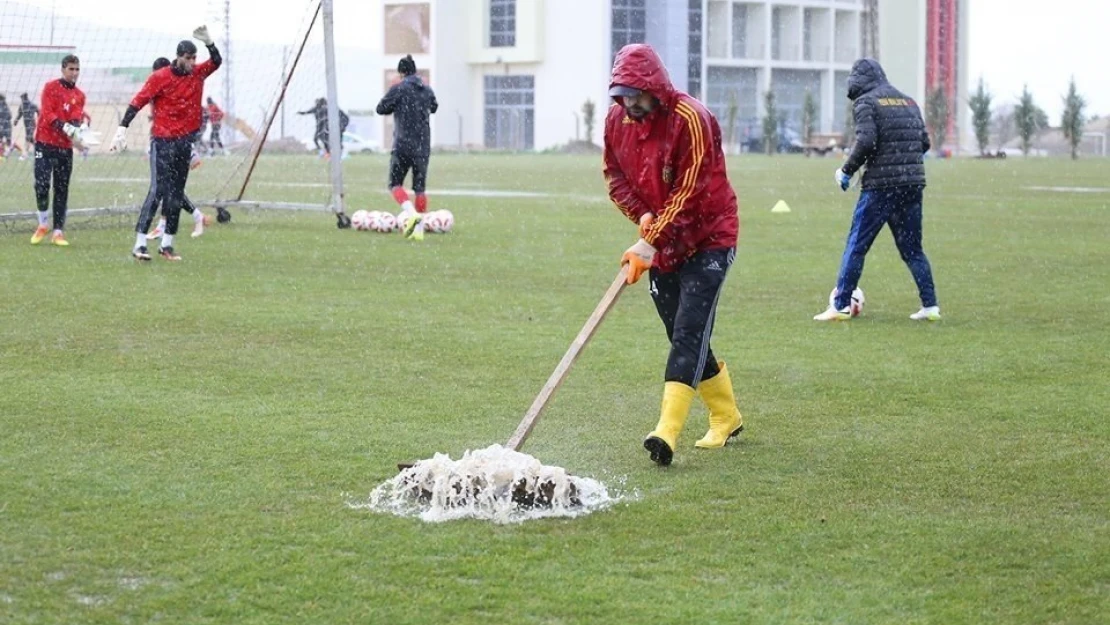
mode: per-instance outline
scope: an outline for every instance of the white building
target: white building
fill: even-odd
[[[600,144],[612,59],[626,43],[647,42],[659,51],[676,86],[703,100],[716,113],[728,140],[727,117],[730,101],[736,101],[734,144],[759,131],[764,92],[773,91],[786,128],[799,130],[806,91],[813,94],[818,132],[842,132],[848,104],[845,94],[848,71],[861,52],[866,20],[863,0],[379,0],[370,32],[380,35],[382,89],[396,79],[396,61],[409,53],[437,95],[441,107],[433,122],[433,143],[438,146],[483,147],[493,149],[539,150],[586,138],[582,108],[587,99],[597,104],[592,140]],[[878,0],[880,57],[893,84],[924,103],[926,78],[927,4],[957,0]],[[960,45],[960,83],[966,96],[966,45]],[[382,121],[383,143],[388,146],[392,130],[388,118]],[[963,6],[959,32],[966,33],[966,10]]]

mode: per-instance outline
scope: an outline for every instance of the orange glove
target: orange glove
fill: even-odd
[[[644,214],[639,221],[639,233],[641,238],[646,238],[647,231],[653,223],[655,219],[655,215],[649,212]]]
[[[639,280],[643,273],[649,270],[652,264],[656,249],[641,238],[622,255],[621,264],[629,264],[629,270],[626,280],[627,284],[634,284]]]

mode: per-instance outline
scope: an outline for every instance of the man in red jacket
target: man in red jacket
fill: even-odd
[[[127,128],[140,110],[148,104],[153,104],[154,120],[151,131],[151,149],[150,156],[152,180],[157,180],[167,222],[159,253],[166,260],[178,261],[182,258],[174,251],[173,242],[177,232],[194,142],[200,128],[204,80],[220,67],[223,59],[204,25],[194,31],[193,36],[207,45],[209,61],[196,63],[197,48],[193,42],[185,39],[178,44],[176,57],[171,66],[153,72],[127,109],[113,140],[111,152],[126,150]],[[151,257],[146,246],[148,232],[157,209],[157,204],[147,203],[141,212],[136,227],[136,241],[131,256],[142,261],[149,261]]]
[[[35,131],[35,154],[34,183],[38,212],[38,226],[31,239],[31,244],[38,245],[49,231],[47,211],[52,180],[54,193],[53,210],[53,232],[50,243],[59,246],[68,246],[63,231],[67,210],[68,190],[72,169],[74,147],[83,148],[80,142],[80,125],[84,114],[85,94],[75,86],[80,73],[79,57],[68,55],[61,60],[62,78],[47,83],[43,88],[41,102],[41,111]]]
[[[216,146],[226,155],[227,151],[224,147],[221,136],[222,124],[225,114],[210,96],[207,100],[206,110],[211,126],[209,145],[209,154],[215,154]]]
[[[621,262],[628,265],[628,284],[636,283],[644,272],[650,272],[649,289],[671,344],[666,370],[660,420],[644,442],[653,462],[669,466],[695,394],[699,394],[709,407],[709,431],[694,446],[701,448],[719,448],[743,429],[727,368],[714,355],[709,343],[718,300],[728,269],[734,259],[739,223],[736,195],[728,181],[718,122],[700,101],[673,88],[663,63],[651,47],[642,43],[625,46],[615,59],[609,93],[615,102],[607,114],[604,137],[604,171],[613,203],[639,228],[641,238],[623,254]]]

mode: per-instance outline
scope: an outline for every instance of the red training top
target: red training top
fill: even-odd
[[[211,59],[194,66],[192,73],[185,75],[175,72],[172,65],[153,72],[131,103],[132,108],[139,109],[153,102],[153,124],[150,135],[157,138],[172,139],[184,137],[200,130],[203,87],[204,80],[220,66]]]
[[[72,149],[73,145],[71,139],[62,131],[61,126],[68,123],[79,127],[84,113],[85,95],[76,85],[62,79],[49,81],[43,88],[40,107],[41,113],[36,126],[35,141],[53,147],[64,149]]]
[[[623,85],[649,93],[659,100],[659,105],[641,121],[627,115],[618,98],[607,114],[604,135],[604,170],[611,199],[626,216],[636,224],[645,213],[654,213],[655,219],[644,238],[657,249],[653,264],[662,271],[676,271],[687,258],[699,251],[730,248],[736,245],[739,226],[737,198],[728,180],[719,124],[707,108],[695,98],[674,88],[661,60],[649,45],[631,44],[623,48],[616,57],[610,86]]]
[[[210,122],[214,124],[221,124],[225,116],[224,112],[214,103],[207,105],[208,114]]]

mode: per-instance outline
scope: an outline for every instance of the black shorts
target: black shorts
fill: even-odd
[[[429,159],[429,155],[415,155],[403,152],[393,151],[391,158],[389,172],[389,189],[402,186],[409,170],[412,169],[412,189],[414,193],[420,194],[424,193]]]

